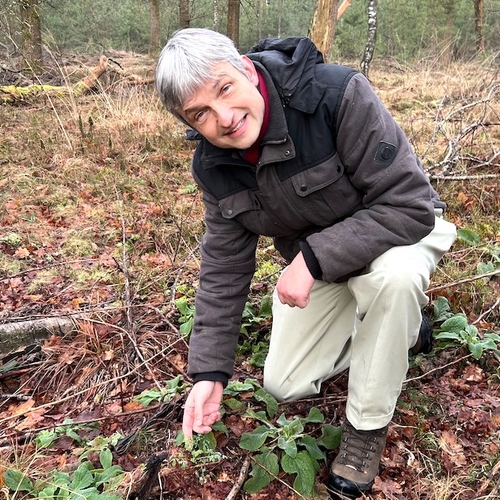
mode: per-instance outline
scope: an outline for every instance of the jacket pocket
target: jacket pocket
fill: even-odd
[[[260,210],[260,205],[258,199],[252,191],[248,190],[244,190],[227,197],[219,201],[219,207],[220,207],[222,216],[226,219],[232,219],[245,212],[257,211]]]
[[[265,210],[262,205],[258,197],[257,193],[251,190],[245,190],[227,197],[219,201],[219,205],[222,217],[228,220],[234,220],[238,222],[247,229],[257,234],[272,237],[288,235],[290,232],[290,228],[283,224],[279,217],[270,210]]]
[[[292,181],[296,194],[301,197],[309,196],[312,193],[324,188],[337,181],[344,173],[345,168],[337,153],[333,157],[322,163],[301,172],[292,177]]]
[[[351,182],[344,165],[337,154],[323,162],[299,173],[292,177],[292,183],[295,194],[299,197],[298,204],[302,205],[302,212],[309,222],[324,227],[329,226],[343,219],[362,207],[363,193],[354,186]]]

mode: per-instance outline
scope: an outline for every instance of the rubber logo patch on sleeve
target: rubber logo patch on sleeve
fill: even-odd
[[[392,163],[396,155],[396,146],[386,142],[382,141],[379,144],[375,157],[375,161],[388,165]]]

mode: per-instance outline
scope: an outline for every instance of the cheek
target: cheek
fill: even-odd
[[[253,93],[251,97],[253,103],[252,107],[254,112],[259,119],[263,120],[265,108],[265,105],[264,100],[262,96],[258,90],[254,87]]]

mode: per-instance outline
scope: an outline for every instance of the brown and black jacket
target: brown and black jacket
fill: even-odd
[[[412,244],[423,238],[434,228],[434,208],[445,208],[429,182],[405,135],[377,96],[364,76],[350,68],[326,63],[311,41],[305,38],[265,39],[248,53],[266,82],[271,108],[269,127],[263,139],[260,158],[257,166],[246,162],[241,151],[216,148],[201,137],[193,159],[192,173],[204,196],[206,229],[201,248],[202,261],[194,325],[190,343],[188,372],[196,380],[220,380],[225,383],[232,374],[242,314],[255,268],[255,252],[259,235],[272,236],[276,248],[288,262],[301,250],[312,275],[327,282],[341,282],[363,271],[366,265],[392,247]]]

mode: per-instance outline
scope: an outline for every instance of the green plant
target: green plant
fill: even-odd
[[[26,492],[32,498],[67,500],[119,500],[119,496],[108,491],[116,488],[123,476],[123,470],[119,465],[112,465],[113,456],[108,447],[100,452],[99,457],[101,468],[95,468],[91,461],[83,461],[72,474],[54,470],[48,479],[33,481],[22,472],[16,469],[8,469],[4,471],[3,476],[6,488],[14,492]]]
[[[278,409],[278,402],[255,382],[247,380],[241,387],[230,387],[229,393],[246,389],[258,387],[254,395],[259,400],[266,404],[266,411],[255,411],[250,408],[245,412],[245,416],[259,421],[261,424],[251,432],[242,435],[239,445],[242,449],[256,453],[253,457],[253,466],[250,473],[251,477],[245,482],[244,488],[247,493],[256,493],[266,487],[279,474],[280,468],[286,473],[294,475],[293,488],[304,496],[311,496],[314,492],[315,479],[320,467],[319,462],[326,459],[325,453],[321,448],[330,450],[338,446],[340,442],[340,428],[327,424],[322,424],[320,437],[314,437],[305,430],[306,425],[323,423],[325,416],[315,407],[311,408],[307,417],[294,417],[288,420],[283,412],[274,423],[274,417]]]
[[[86,431],[96,427],[95,425],[83,424],[74,424],[72,419],[65,419],[61,425],[57,426],[53,429],[46,429],[39,432],[34,441],[38,449],[44,449],[48,448],[59,438],[63,436],[71,438],[78,446],[84,443],[84,438],[80,437],[79,431]]]
[[[230,381],[224,391],[224,396],[230,396],[223,399],[223,404],[232,410],[241,410],[246,407],[245,403],[239,399],[236,399],[235,396],[245,393],[252,393],[254,399],[266,405],[267,414],[270,418],[274,418],[278,410],[278,404],[275,398],[261,387],[257,381],[253,379],[247,379],[243,382],[239,381]]]
[[[485,350],[499,351],[498,344],[500,341],[500,335],[493,332],[487,332],[481,338],[478,331],[474,325],[469,324],[465,315],[461,313],[457,314],[451,313],[448,302],[444,296],[435,301],[434,306],[436,321],[443,321],[440,327],[437,331],[434,336],[436,340],[444,341],[446,346],[448,340],[466,346],[475,359],[479,360],[482,356]]]
[[[239,354],[249,356],[248,362],[252,365],[261,368],[264,366],[265,359],[268,351],[269,343],[266,337],[262,338],[261,331],[262,325],[268,322],[272,319],[272,299],[271,295],[265,295],[262,299],[259,309],[250,302],[246,302],[242,317],[242,323],[240,329],[241,339],[238,346]]]
[[[482,243],[479,235],[475,232],[469,229],[458,229],[457,234],[458,238],[470,247],[477,247],[481,250],[482,254],[489,257],[488,261],[481,260],[477,265],[477,269],[479,273],[484,274],[493,272],[496,270],[500,270],[500,246],[493,244]]]
[[[170,465],[185,468],[192,466],[196,467],[195,473],[201,485],[207,481],[207,472],[205,465],[223,460],[225,456],[217,450],[217,442],[213,432],[205,434],[195,434],[190,441],[186,441],[182,431],[177,435],[176,444],[179,448],[171,454]],[[219,422],[212,427],[215,429],[226,431],[225,426]]]
[[[161,388],[155,388],[144,391],[133,399],[144,406],[149,406],[152,402],[167,403],[177,394],[183,392],[187,385],[182,383],[183,379],[181,375],[180,375],[166,382],[166,386]]]
[[[193,327],[194,321],[195,308],[190,299],[186,297],[182,297],[176,300],[175,299],[175,304],[180,314],[179,321],[180,326],[179,330],[182,336],[186,338],[190,336]]]
[[[22,241],[22,237],[18,234],[14,232],[12,232],[0,238],[0,243],[3,243],[8,245],[12,247],[17,247],[21,245]]]
[[[262,299],[260,307],[258,309],[250,302],[246,302],[242,316],[242,322],[239,333],[248,334],[250,329],[272,318],[272,299],[271,295],[265,295]]]
[[[264,423],[258,427],[250,434],[243,434],[240,441],[240,447],[249,451],[260,452],[254,456],[255,461],[251,473],[251,478],[246,481],[244,488],[248,493],[256,493],[269,484],[279,472],[279,464],[285,473],[295,475],[293,486],[296,491],[305,496],[311,496],[314,492],[314,486],[315,478],[319,470],[319,460],[326,460],[326,456],[320,446],[329,450],[338,446],[340,442],[340,428],[327,424],[323,424],[321,436],[317,439],[304,431],[307,424],[322,423],[324,419],[323,415],[317,408],[313,407],[306,418],[295,417],[288,420],[283,413],[273,425],[261,412],[247,411],[246,415],[260,420]]]

